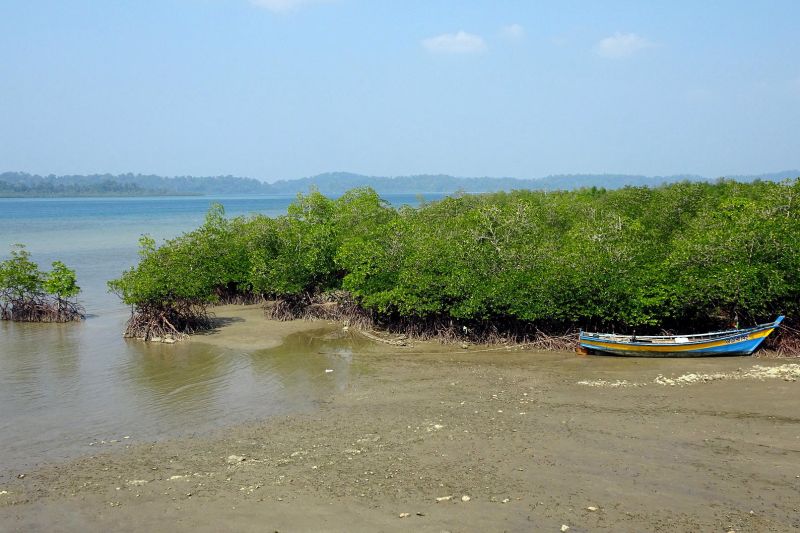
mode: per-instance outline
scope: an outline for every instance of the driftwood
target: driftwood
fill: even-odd
[[[395,339],[390,339],[382,337],[372,331],[364,329],[358,329],[358,332],[365,337],[373,341],[394,346],[407,346],[406,337],[402,335]]]

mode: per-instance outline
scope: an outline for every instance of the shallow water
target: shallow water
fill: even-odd
[[[207,209],[214,200],[222,202],[230,216],[257,212],[272,216],[284,213],[291,197],[224,198],[184,198],[84,199],[0,199],[0,257],[5,257],[12,242],[26,243],[34,258],[44,269],[56,258],[75,268],[84,291],[81,298],[90,316],[80,324],[0,324],[0,475],[21,471],[42,462],[118,448],[126,444],[194,434],[270,415],[310,410],[370,368],[358,356],[370,343],[327,328],[312,333],[292,336],[282,346],[268,350],[233,349],[194,342],[174,345],[149,345],[120,336],[130,311],[106,290],[106,282],[136,262],[138,237],[144,232],[162,240],[200,225]],[[536,365],[537,372],[554,374],[571,383],[588,379],[650,381],[659,374],[678,375],[687,371],[730,371],[752,362],[749,358],[686,360],[655,360],[620,358],[579,358],[571,354],[539,354],[533,363],[529,352],[461,353],[438,349],[432,360],[491,361],[495,356],[505,364]],[[387,197],[392,203],[415,203],[414,195]],[[374,353],[369,357],[397,357],[394,353]]]
[[[308,410],[348,384],[352,373],[359,370],[352,365],[352,348],[349,340],[330,335],[328,331],[307,334],[278,348],[250,353],[201,344],[149,345],[135,341],[118,341],[118,337],[96,329],[106,327],[99,322],[90,320],[80,326],[0,324],[0,372],[2,376],[2,417],[0,421],[0,470],[30,466],[40,461],[69,457],[106,447],[207,431],[222,426],[274,414]]]
[[[130,311],[106,290],[106,282],[137,262],[138,236],[148,233],[159,241],[199,226],[211,202],[222,202],[229,216],[258,213],[274,216],[284,213],[292,197],[190,198],[0,199],[0,258],[5,258],[12,243],[24,243],[44,270],[57,258],[76,270],[83,293],[80,298],[90,316],[84,322],[68,324],[23,324],[0,321],[0,471],[27,467],[44,461],[74,456],[104,447],[194,433],[271,414],[310,409],[337,389],[347,385],[351,371],[352,342],[325,333],[295,340],[278,349],[251,353],[195,343],[149,346],[120,336]],[[389,202],[416,204],[415,195],[387,196]],[[325,368],[336,370],[326,375]]]

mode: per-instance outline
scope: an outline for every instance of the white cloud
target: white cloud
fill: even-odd
[[[642,37],[634,33],[622,33],[618,32],[613,35],[600,40],[596,46],[596,51],[598,55],[608,58],[616,59],[629,57],[642,50],[653,46],[653,43]]]
[[[514,41],[521,41],[525,36],[525,32],[524,27],[517,23],[505,26],[501,29],[501,33],[506,39]]]
[[[325,0],[250,0],[250,3],[258,7],[264,8],[275,13],[284,13],[292,11],[302,6],[314,3],[319,3]]]
[[[484,51],[487,45],[481,36],[467,33],[463,31],[459,31],[454,34],[444,34],[428,38],[422,40],[422,45],[431,52],[442,53],[472,53]]]

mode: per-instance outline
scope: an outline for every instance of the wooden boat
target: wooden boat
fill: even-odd
[[[744,329],[735,329],[701,334],[666,336],[643,336],[600,333],[580,332],[579,339],[581,353],[642,357],[699,357],[729,355],[751,355],[770,333],[780,325],[785,316],[779,316],[775,321]]]

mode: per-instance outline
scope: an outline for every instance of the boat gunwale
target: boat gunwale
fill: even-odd
[[[601,342],[609,344],[617,344],[625,346],[678,346],[683,347],[714,342],[751,334],[769,329],[776,329],[785,317],[781,314],[775,321],[754,326],[750,328],[730,330],[701,334],[658,336],[629,336],[588,332],[581,331],[579,335],[579,343]],[[697,339],[687,342],[663,342],[659,343],[647,342],[640,342],[632,339],[675,339],[678,338]],[[632,340],[622,340],[626,338]]]

